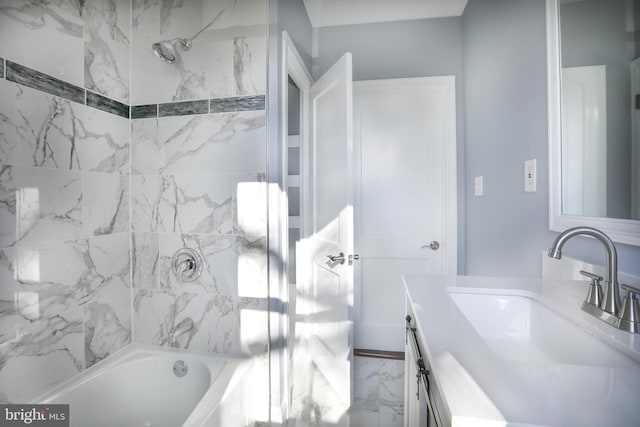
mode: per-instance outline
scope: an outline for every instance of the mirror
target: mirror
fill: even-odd
[[[549,103],[550,196],[550,229],[558,232],[575,225],[590,225],[600,228],[618,242],[640,245],[640,186],[640,69],[640,38],[635,31],[640,28],[640,0],[547,0]]]

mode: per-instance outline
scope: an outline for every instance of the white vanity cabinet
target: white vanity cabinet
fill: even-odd
[[[616,329],[580,309],[589,283],[585,282],[491,277],[404,275],[407,294],[406,317],[406,334],[405,427],[516,426],[639,427],[640,423],[640,343],[636,335]]]
[[[433,380],[433,375],[427,355],[423,349],[426,348],[418,331],[410,303],[407,300],[407,305],[405,321],[405,374],[404,427],[450,427],[451,423],[442,399],[442,394]]]
[[[424,392],[420,390],[419,375],[417,365],[417,359],[408,343],[405,347],[405,382],[404,405],[404,427],[421,426],[429,426],[428,415],[428,409],[424,396]],[[420,399],[420,393],[422,393],[422,399]]]

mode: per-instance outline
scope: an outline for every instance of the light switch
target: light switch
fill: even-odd
[[[474,195],[477,196],[483,196],[483,176],[478,176],[474,178]]]
[[[532,159],[524,162],[524,192],[536,192],[536,178],[537,180],[536,171],[536,159]]]

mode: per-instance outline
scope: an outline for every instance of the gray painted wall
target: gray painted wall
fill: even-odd
[[[631,115],[629,109],[630,85],[630,63],[634,58],[634,51],[626,30],[627,0],[592,0],[561,4],[560,10],[561,24],[562,62],[563,67],[598,65],[606,65],[607,123],[607,216],[617,218],[630,218],[631,212]]]
[[[464,118],[463,114],[464,92],[462,75],[463,69],[463,50],[462,19],[459,17],[328,27],[317,28],[316,41],[317,54],[313,59],[313,76],[317,79],[346,52],[353,53],[353,77],[355,81],[381,79],[449,75],[456,75],[456,112],[458,168],[458,209],[460,218],[464,218],[464,185],[465,181],[464,144]],[[458,269],[460,274],[464,274],[465,260],[465,221],[460,220],[458,230]]]
[[[353,80],[362,80],[447,75],[455,74],[459,76],[462,71],[462,19],[459,17],[446,18],[327,27],[317,28],[317,56],[313,58],[313,75],[316,79],[321,75],[346,52],[353,53]]]
[[[550,245],[553,239],[548,227],[547,132],[545,0],[470,0],[463,15],[464,41],[464,67],[466,158],[466,182],[467,273],[471,275],[541,276],[540,256],[542,249]],[[523,193],[523,161],[537,158],[538,191],[534,193]],[[484,176],[484,197],[473,196],[473,178],[477,176]]]
[[[312,69],[312,45],[313,33],[311,25],[302,0],[278,0],[278,22],[280,31],[286,30],[310,73]]]
[[[473,275],[526,276],[540,276],[540,253],[548,248],[557,234],[548,231],[548,189],[546,76],[545,17],[545,0],[470,0],[463,15],[464,49],[464,63],[466,171],[468,179],[466,188],[467,274]],[[604,264],[604,252],[597,242],[586,238],[580,238],[565,245],[565,254],[591,263]],[[621,271],[640,275],[640,248],[617,244]],[[523,193],[523,160],[537,157],[538,173],[538,193]],[[484,175],[485,197],[473,197],[473,176]]]
[[[456,74],[459,183],[459,270],[461,274],[540,277],[541,253],[548,248],[557,234],[548,231],[548,192],[545,0],[470,0],[462,17],[375,24],[319,28],[316,34],[317,56],[312,59],[312,69],[316,78],[346,51],[352,51],[354,60],[354,80]],[[301,0],[280,0],[279,16],[286,18],[277,25],[290,32],[299,50],[312,53],[311,31]],[[594,240],[579,238],[565,245],[565,254],[596,264],[604,263],[604,252]],[[618,244],[621,271],[640,275],[640,248]],[[536,157],[538,168],[538,192],[523,193],[523,161]],[[485,197],[473,197],[473,177],[484,175]]]

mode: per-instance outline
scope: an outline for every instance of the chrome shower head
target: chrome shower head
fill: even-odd
[[[152,48],[156,56],[167,63],[174,64],[177,58],[177,52],[176,45],[179,45],[184,52],[190,49],[192,45],[192,41],[218,21],[218,20],[227,9],[228,8],[222,8],[214,18],[205,26],[198,31],[190,38],[177,38],[170,40],[165,40],[152,44]],[[231,14],[235,8],[237,0],[232,0],[232,5]]]
[[[152,44],[152,48],[155,55],[162,60],[168,63],[173,64],[176,60],[176,45],[179,45],[183,51],[188,51],[191,47],[191,41],[187,39],[178,38],[170,40],[165,40]]]

